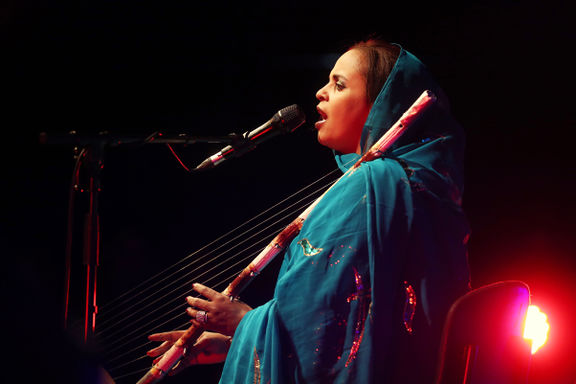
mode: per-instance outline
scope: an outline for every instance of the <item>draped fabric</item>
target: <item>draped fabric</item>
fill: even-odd
[[[450,115],[445,97],[422,63],[403,49],[393,70],[375,102],[363,130],[361,145],[366,150],[389,128],[426,88],[439,95],[439,101],[401,138],[384,158],[365,163],[337,183],[314,209],[286,251],[272,300],[246,314],[236,331],[220,383],[430,383],[434,375],[440,335],[446,313],[452,302],[470,287],[466,255],[467,223],[460,206],[462,187],[462,164],[464,137],[461,128]],[[343,171],[358,158],[358,154],[336,155],[336,160]]]

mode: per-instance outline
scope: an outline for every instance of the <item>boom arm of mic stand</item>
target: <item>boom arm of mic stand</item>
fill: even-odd
[[[152,134],[138,135],[113,135],[106,131],[90,135],[84,135],[78,134],[75,130],[65,134],[50,134],[46,132],[39,133],[39,140],[41,144],[52,145],[65,145],[84,146],[97,144],[101,145],[103,144],[112,147],[123,145],[132,144],[140,145],[147,144],[190,144],[203,143],[226,144],[232,144],[236,142],[241,135],[233,134],[225,136],[193,136],[186,134],[168,134],[160,132],[156,132]]]

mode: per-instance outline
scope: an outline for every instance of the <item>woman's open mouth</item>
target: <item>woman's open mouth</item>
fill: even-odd
[[[318,107],[317,106],[317,110],[320,116],[318,121],[315,124],[315,128],[318,129],[323,124],[324,124],[327,118],[327,116],[325,112]]]

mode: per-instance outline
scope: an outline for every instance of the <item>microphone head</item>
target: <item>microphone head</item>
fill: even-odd
[[[306,119],[303,111],[298,105],[294,104],[279,110],[275,116],[276,118],[277,116],[280,129],[283,133],[290,133],[300,126],[305,123]]]

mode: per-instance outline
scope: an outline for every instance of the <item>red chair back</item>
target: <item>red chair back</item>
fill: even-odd
[[[452,306],[447,316],[441,344],[437,384],[526,384],[530,361],[530,343],[523,339],[523,328],[527,310],[530,303],[529,287],[521,281],[502,281],[473,290],[457,300]]]

